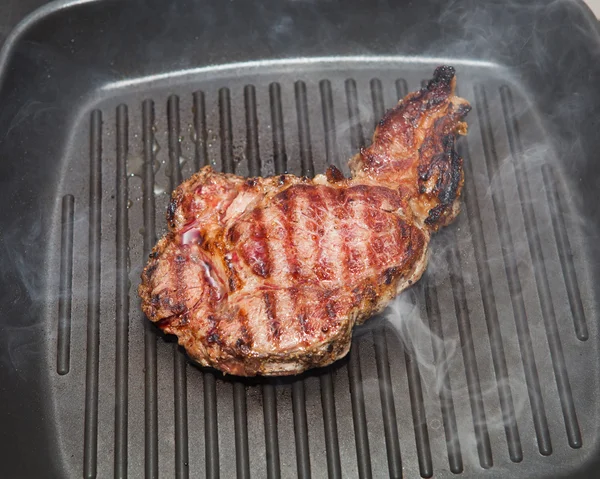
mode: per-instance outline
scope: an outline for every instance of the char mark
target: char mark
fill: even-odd
[[[233,227],[231,227],[227,233],[227,239],[230,243],[234,244],[238,241],[240,237],[240,233],[238,229],[234,223]]]
[[[453,204],[460,194],[462,183],[462,172],[463,160],[455,149],[455,137],[454,133],[443,134],[443,131],[449,128],[448,122],[452,120],[447,117],[437,119],[432,136],[426,138],[423,144],[418,170],[419,191],[428,193],[438,198],[439,204],[430,210],[425,222],[429,226],[435,226],[443,222],[443,218],[452,210]],[[431,178],[435,178],[435,184],[428,191],[427,184]]]
[[[151,261],[148,265],[144,270],[143,273],[146,281],[150,282],[154,273],[158,267],[158,261]]]
[[[460,119],[464,118],[471,110],[472,108],[470,104],[468,103],[461,103],[456,109],[456,116]]]
[[[280,329],[280,324],[276,316],[276,299],[273,293],[269,292],[265,292],[263,295],[267,317],[269,321],[269,326],[272,338],[278,340],[280,337],[281,330]]]
[[[337,317],[336,308],[335,309],[335,305],[331,300],[326,303],[326,309],[328,317],[330,321],[335,321]]]
[[[330,165],[326,171],[326,175],[327,179],[330,183],[335,183],[344,180],[345,178],[342,172],[334,165]]]
[[[413,236],[416,232],[415,228],[405,222],[401,218],[398,221],[398,226],[401,240],[401,244],[403,244],[405,249],[405,253],[408,257],[413,255],[414,249]]]
[[[389,267],[391,268],[387,268],[384,272],[384,281],[386,285],[390,285],[398,273],[398,268],[396,267]]]
[[[238,310],[238,318],[241,324],[240,329],[240,336],[236,342],[236,347],[241,351],[245,353],[249,351],[253,346],[253,337],[249,329],[247,313],[243,310]]]
[[[187,307],[185,298],[186,290],[186,286],[183,277],[183,272],[189,258],[186,257],[181,254],[176,254],[172,263],[172,268],[170,268],[171,276],[170,280],[174,290],[175,302],[171,307],[173,313],[178,316],[182,315],[187,312]]]
[[[305,314],[299,314],[297,317],[298,321],[300,325],[300,328],[304,336],[310,333],[310,329],[308,323],[307,318]]]
[[[444,102],[448,97],[452,90],[452,84],[455,74],[455,69],[451,66],[440,66],[434,71],[433,78],[427,83],[427,90],[431,93],[428,96],[428,106],[433,106]]]
[[[425,220],[425,224],[431,227],[436,226],[444,215],[448,208],[447,205],[439,204],[430,210],[428,216]]]
[[[230,293],[234,292],[237,288],[237,284],[238,282],[236,273],[233,265],[230,259],[226,255],[225,258],[225,263],[227,268],[228,278],[228,284],[230,292]]]
[[[376,286],[372,280],[366,280],[363,290],[363,298],[367,300],[373,306],[378,300],[378,294]]]
[[[454,77],[456,72],[454,67],[450,66],[446,66],[442,65],[442,66],[437,67],[433,74],[433,77],[428,83],[427,89],[432,90],[439,86],[450,86],[451,82]]]
[[[251,254],[251,266],[254,273],[263,278],[267,278],[271,273],[271,264],[268,243],[267,232],[264,223],[263,209],[257,207],[252,214],[254,222],[253,227],[253,244]]]
[[[218,320],[212,315],[208,315],[207,319],[209,326],[206,338],[207,343],[210,345],[216,344],[217,345],[221,345],[221,340],[218,329]]]
[[[290,213],[292,205],[292,201],[293,196],[292,191],[295,189],[292,187],[290,187],[277,194],[274,199],[274,203],[281,209],[286,217]]]

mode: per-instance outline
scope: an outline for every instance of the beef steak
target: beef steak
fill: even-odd
[[[169,232],[157,243],[143,272],[139,293],[145,314],[167,333],[175,334],[191,358],[200,363],[236,375],[291,375],[313,367],[327,365],[344,356],[350,347],[353,326],[382,310],[395,295],[419,279],[427,263],[427,250],[431,233],[452,221],[458,213],[463,176],[462,159],[455,151],[455,134],[466,134],[465,116],[470,109],[468,102],[454,95],[455,75],[453,67],[438,67],[427,87],[406,96],[379,121],[371,144],[350,160],[352,178],[346,178],[334,167],[312,179],[287,175],[265,178],[247,178],[215,172],[207,166],[174,190],[167,214]]]

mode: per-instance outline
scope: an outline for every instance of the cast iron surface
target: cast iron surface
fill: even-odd
[[[430,3],[417,6],[401,2],[124,2],[101,0],[49,4],[20,25],[7,42],[0,59],[0,140],[2,291],[0,330],[1,456],[5,477],[199,477],[358,477],[572,477],[598,474],[599,425],[598,303],[593,291],[598,279],[598,131],[600,63],[597,25],[587,10],[567,2]],[[143,318],[135,291],[145,258],[163,228],[169,190],[204,164],[243,175],[323,172],[329,162],[344,167],[346,159],[371,136],[375,121],[408,90],[416,89],[442,61],[457,67],[460,94],[473,103],[469,136],[461,141],[467,179],[460,219],[433,241],[431,266],[422,281],[403,296],[390,313],[357,330],[350,356],[329,368],[295,378],[239,380],[191,365],[171,339],[163,336]]]

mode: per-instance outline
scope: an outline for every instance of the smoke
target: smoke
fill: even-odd
[[[572,344],[575,334],[582,339],[564,278],[570,274],[562,262],[572,263],[581,285],[590,284],[590,269],[585,259],[594,256],[588,244],[599,236],[597,221],[592,221],[580,175],[589,165],[589,156],[584,155],[585,132],[570,137],[569,126],[581,123],[589,99],[596,94],[577,83],[570,92],[566,84],[546,111],[540,109],[539,98],[557,86],[548,84],[532,92],[526,78],[498,65],[487,70],[473,65],[457,65],[459,94],[471,102],[473,110],[467,118],[470,134],[458,140],[460,153],[465,159],[465,187],[462,202],[463,211],[456,222],[435,236],[430,246],[431,252],[424,288],[441,290],[436,313],[426,308],[420,284],[406,291],[392,302],[384,315],[410,355],[418,364],[425,402],[439,412],[441,397],[451,397],[459,428],[447,438],[458,445],[466,466],[480,471],[486,437],[504,437],[509,425],[520,426],[521,442],[529,442],[523,425],[531,420],[530,389],[522,370],[522,354],[515,329],[516,304],[524,303],[531,342],[540,376],[547,375],[562,359],[555,354],[546,363],[542,360],[550,343],[547,318],[542,318],[540,297],[547,295],[537,276],[540,272],[548,278],[551,314],[558,319],[563,343]],[[517,31],[499,31],[490,26],[496,12],[475,6],[473,10],[455,10],[456,2],[449,2],[440,15],[440,24],[458,17],[465,26],[465,40],[430,49],[438,54],[463,58],[476,57],[479,49],[507,42]],[[532,51],[538,69],[544,69],[552,56],[533,27],[526,37],[516,37],[515,42]],[[486,289],[496,296],[495,310],[504,344],[492,344],[492,336],[481,306]],[[467,296],[466,304],[470,333],[458,321],[455,277],[459,275]],[[358,105],[365,137],[370,137],[373,114],[369,96],[362,92]],[[536,3],[525,7],[534,18],[552,15],[559,2]],[[500,376],[490,358],[492,348],[501,348],[510,367],[506,375]],[[580,293],[587,312],[592,317],[596,307],[594,293],[586,287]],[[336,136],[349,144],[352,124],[348,121],[337,121]],[[542,397],[556,397],[556,384],[540,385]],[[510,408],[499,407],[500,396],[508,393],[513,404]],[[465,372],[467,367],[476,369],[476,379],[469,384]],[[496,4],[499,16],[502,8],[516,8],[521,2]],[[555,236],[558,229],[569,233],[566,245]],[[492,283],[484,283],[481,269],[488,269]],[[458,258],[459,272],[448,261],[453,254]],[[567,125],[566,131],[555,131],[553,124]],[[469,348],[474,351],[475,363],[469,360]],[[498,451],[492,454],[495,463],[498,459]],[[518,461],[523,458],[517,454],[511,460]],[[573,80],[567,71],[566,81]],[[589,35],[583,28],[579,33]]]
[[[437,235],[431,245],[431,259],[423,283],[405,292],[392,303],[385,316],[411,356],[418,362],[425,402],[439,410],[440,396],[451,396],[460,432],[451,439],[459,443],[465,463],[479,467],[477,428],[486,426],[489,435],[502,434],[508,419],[497,406],[499,389],[510,388],[516,422],[529,411],[528,394],[518,356],[506,359],[518,367],[499,379],[481,354],[490,351],[489,336],[481,309],[481,292],[488,287],[498,294],[496,309],[508,352],[517,350],[511,298],[507,291],[506,262],[514,260],[522,288],[515,295],[525,299],[530,318],[531,340],[545,351],[547,340],[537,301],[535,268],[544,267],[548,273],[564,332],[573,332],[559,255],[565,253],[582,285],[593,284],[585,258],[595,258],[585,247],[598,238],[597,221],[590,221],[598,202],[581,190],[592,182],[585,175],[593,154],[589,139],[597,135],[595,122],[581,120],[598,94],[594,75],[586,79],[579,64],[594,65],[600,44],[580,2],[504,1],[437,2],[434,14],[411,16],[411,10],[384,16],[376,12],[389,10],[391,2],[364,3],[365,11],[340,12],[336,2],[295,1],[247,6],[249,16],[238,15],[233,2],[222,19],[218,8],[202,4],[200,15],[183,15],[174,4],[167,6],[168,19],[157,9],[140,9],[135,16],[143,25],[146,12],[154,17],[147,39],[135,33],[126,17],[119,26],[128,40],[113,35],[105,44],[106,64],[91,71],[105,98],[128,96],[132,128],[139,129],[137,101],[142,93],[152,96],[204,89],[210,102],[221,85],[242,92],[243,82],[256,82],[258,99],[268,105],[266,80],[282,82],[285,124],[296,124],[292,84],[297,78],[307,82],[314,160],[325,158],[318,80],[332,78],[337,143],[341,162],[356,151],[350,147],[353,123],[348,117],[344,80],[355,74],[359,77],[357,110],[365,140],[369,141],[374,117],[370,94],[365,88],[371,78],[381,77],[386,108],[398,99],[390,86],[397,76],[409,75],[409,91],[433,70],[437,59],[456,60],[460,93],[475,105],[469,116],[470,134],[458,142],[469,165],[462,212],[456,223]],[[52,216],[54,227],[43,216],[3,226],[0,275],[8,290],[0,363],[26,380],[20,371],[40,354],[40,343],[55,344],[60,250],[46,251],[46,245],[58,246],[60,207],[57,201]],[[85,346],[89,216],[86,193],[88,127],[76,127],[85,153],[62,163],[63,177],[59,192],[75,194],[73,308],[82,313],[73,326],[73,342]],[[142,219],[140,170],[143,162],[138,138],[132,132],[128,169],[132,177],[129,186],[132,263],[129,274],[136,287],[143,262],[139,229]],[[113,212],[109,191],[103,193],[102,260],[101,276],[103,321],[112,322],[115,274]],[[458,330],[449,256],[458,254],[472,329],[462,340]],[[56,109],[50,100],[33,98],[14,114],[4,135],[10,136],[32,118],[33,129]],[[155,153],[163,160],[155,191],[157,228],[164,228],[164,207],[168,196],[166,127],[160,119],[161,153],[156,138]],[[488,98],[494,148],[484,146],[474,87],[483,84]],[[78,51],[60,58],[55,50],[50,59],[59,65],[55,70],[86,72],[92,58],[77,40]],[[480,222],[487,254],[483,259],[492,276],[492,284],[483,284],[477,266],[479,246],[471,223],[476,205],[481,213],[474,221]],[[465,379],[465,348],[475,343],[480,390],[475,398]],[[542,264],[533,263],[524,210],[532,207],[537,228],[535,234],[542,244]],[[218,109],[214,104],[208,110],[209,151],[219,151]],[[500,238],[494,203],[507,212],[512,247],[506,249]],[[572,252],[559,252],[554,231],[560,217],[565,223]],[[245,124],[238,118],[234,101],[234,146],[244,153]],[[422,287],[437,289],[439,314],[428,314]],[[299,161],[297,134],[286,131],[286,147],[290,162]],[[596,310],[592,291],[582,286],[582,300],[590,319]],[[251,34],[243,36],[252,9],[259,9],[265,25],[253,25]],[[587,49],[557,48],[566,25],[574,45],[587,44]],[[513,96],[510,116],[504,113],[502,86],[509,86]],[[104,165],[105,186],[115,182],[110,152]],[[261,154],[268,157],[271,132],[260,130]],[[511,145],[508,136],[513,120],[519,127],[520,144]],[[474,416],[470,403],[482,401],[486,421]],[[51,48],[34,44],[33,55],[46,56]],[[48,261],[32,261],[31,251],[46,252]],[[241,32],[241,40],[227,34],[230,23]],[[193,128],[186,156],[190,157],[197,134]],[[302,4],[303,11],[286,12],[287,4]],[[31,312],[16,311],[14,305],[31,304]],[[167,71],[152,71],[167,58]],[[432,429],[443,427],[435,417],[428,425]],[[530,188],[526,195],[518,187],[519,179]],[[270,124],[270,116],[263,113],[259,125]],[[46,316],[36,315],[44,304],[49,308]],[[166,116],[157,99],[157,117]],[[113,98],[102,107],[114,109]],[[552,368],[541,358],[539,368]],[[111,132],[110,119],[105,120],[105,130]],[[105,144],[105,151],[114,152],[114,145]],[[136,349],[135,361],[144,362]],[[209,158],[214,167],[218,153]],[[311,35],[303,32],[310,23]],[[518,18],[531,19],[525,25]],[[129,54],[123,45],[132,45]],[[72,94],[69,103],[80,97]]]
[[[58,258],[60,251],[60,244],[55,251],[45,251],[50,237],[46,230],[42,211],[38,210],[24,226],[19,219],[3,230],[0,253],[1,264],[0,273],[1,282],[10,288],[9,303],[4,305],[7,319],[2,328],[3,332],[4,344],[0,351],[0,362],[5,367],[16,372],[23,381],[28,378],[20,372],[33,361],[44,361],[35,358],[44,354],[41,347],[49,337],[51,341],[56,338],[56,321],[45,321],[44,307],[52,307],[51,311],[46,312],[51,319],[56,316],[59,297],[59,277]],[[87,241],[77,241],[73,254],[74,264],[88,264]],[[87,282],[74,280],[72,291],[73,302],[87,301]],[[73,227],[75,231],[82,231],[87,234],[89,221],[87,211],[81,211],[74,219]],[[54,216],[60,218],[60,200],[56,201]],[[25,316],[22,309],[12,312],[13,307],[22,308],[23,303],[28,305]],[[46,255],[39,262],[31,260],[42,252]],[[53,227],[60,227],[60,220]]]
[[[395,329],[402,341],[404,347],[419,363],[424,380],[423,385],[426,392],[426,397],[430,398],[444,390],[444,378],[448,373],[448,371],[457,360],[456,354],[459,343],[456,338],[443,339],[432,332],[427,323],[427,318],[422,318],[420,305],[417,296],[417,291],[413,289],[405,292],[399,296],[389,305],[386,319]],[[447,361],[437,363],[434,359],[433,353],[433,349],[444,352]]]
[[[450,449],[459,450],[465,467],[478,470],[482,460],[477,452],[492,437],[504,433],[507,424],[516,423],[528,405],[527,385],[518,375],[514,374],[509,377],[488,376],[479,372],[478,380],[469,386],[465,376],[465,348],[473,347],[473,342],[486,343],[486,339],[473,336],[464,338],[464,342],[457,337],[440,335],[440,330],[449,328],[440,325],[432,326],[432,324],[452,320],[452,313],[444,312],[437,316],[431,316],[422,312],[425,308],[420,294],[424,288],[418,286],[403,293],[392,302],[385,313],[385,319],[394,328],[385,330],[395,332],[408,355],[418,362],[423,399],[429,411],[434,411],[434,417],[428,419],[427,426],[432,433],[441,427],[449,429],[444,433]],[[497,405],[500,390],[510,391],[512,398],[512,408],[507,412]],[[451,401],[452,409],[442,411],[443,425],[439,424],[435,411],[439,411],[443,401]],[[483,406],[484,416],[476,415],[471,405],[478,402]],[[439,304],[440,309],[447,310],[449,305]],[[482,318],[472,318],[473,322]],[[437,333],[431,328],[439,328]]]

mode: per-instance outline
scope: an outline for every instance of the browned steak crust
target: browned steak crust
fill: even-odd
[[[311,180],[290,175],[246,179],[233,175],[216,173],[208,166],[178,187],[173,193],[167,216],[170,232],[158,242],[143,273],[139,292],[145,314],[166,332],[175,334],[190,356],[199,363],[236,375],[286,375],[329,364],[345,355],[350,347],[352,327],[384,308],[395,295],[419,278],[425,267],[430,233],[451,221],[458,212],[458,200],[463,182],[462,161],[454,149],[455,135],[466,133],[466,125],[462,120],[470,108],[466,101],[454,95],[454,69],[440,66],[427,88],[410,94],[384,116],[374,133],[373,144],[351,159],[352,178],[346,180],[335,168]]]

